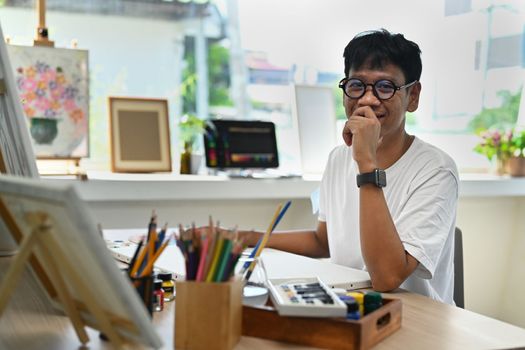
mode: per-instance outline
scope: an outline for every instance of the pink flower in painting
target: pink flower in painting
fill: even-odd
[[[45,98],[39,98],[35,100],[34,107],[36,107],[37,110],[44,111],[44,112],[51,107],[51,104],[49,100]]]
[[[61,67],[52,67],[45,62],[37,61],[34,65],[27,67],[18,67],[16,71],[17,75],[17,84],[24,102],[24,110],[28,118],[38,117],[51,118],[57,118],[65,112],[75,123],[85,118],[84,112],[77,104],[77,100],[79,93],[78,88],[68,81]]]
[[[56,71],[51,69],[49,69],[45,71],[41,76],[43,80],[49,83],[50,82],[55,80],[56,78]]]
[[[51,97],[52,98],[55,100],[60,100],[62,95],[63,95],[63,87],[59,86],[57,88],[53,89],[50,91]]]
[[[69,112],[70,111],[75,110],[73,109],[77,108],[75,101],[71,99],[68,99],[64,101],[63,104],[64,109]]]
[[[31,78],[27,79],[23,79],[19,80],[19,85],[23,90],[24,91],[33,91],[35,90],[37,85],[35,80]]]

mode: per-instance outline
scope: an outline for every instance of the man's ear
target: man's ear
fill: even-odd
[[[421,83],[417,82],[410,88],[409,97],[409,103],[408,101],[407,111],[412,112],[413,112],[418,109],[419,102],[419,98],[421,90]]]

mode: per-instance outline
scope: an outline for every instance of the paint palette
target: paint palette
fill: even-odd
[[[279,314],[283,316],[329,317],[345,317],[347,312],[346,304],[340,300],[338,296],[317,277],[309,278],[279,279],[268,279],[268,285],[272,300]]]

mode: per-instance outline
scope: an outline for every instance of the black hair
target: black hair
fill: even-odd
[[[364,66],[374,69],[381,68],[390,63],[399,67],[405,75],[405,84],[420,79],[422,69],[421,54],[421,50],[417,44],[408,40],[401,34],[394,34],[385,29],[380,29],[361,33],[357,35],[349,42],[344,51],[343,55],[345,63],[345,77],[348,77],[350,69],[358,70]]]

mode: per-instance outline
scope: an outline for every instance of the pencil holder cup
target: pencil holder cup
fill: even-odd
[[[154,280],[154,275],[148,275],[143,277],[130,277],[133,286],[137,292],[140,298],[144,304],[150,316],[152,316],[153,310],[153,302]]]
[[[232,349],[240,339],[242,322],[242,304],[243,282],[239,280],[229,282],[213,283],[188,281],[176,282],[175,325],[175,349]]]

